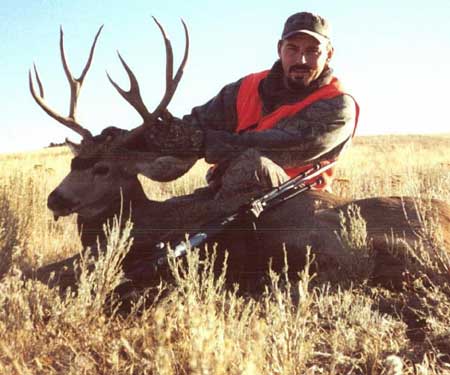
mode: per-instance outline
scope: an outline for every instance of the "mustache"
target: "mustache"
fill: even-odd
[[[298,64],[294,65],[289,68],[289,72],[292,72],[297,70],[310,71],[311,69],[308,65],[304,64]]]

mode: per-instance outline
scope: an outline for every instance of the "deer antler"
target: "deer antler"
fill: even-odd
[[[153,116],[157,118],[165,111],[173,96],[179,83],[183,74],[183,71],[187,61],[189,48],[189,35],[187,27],[183,19],[181,19],[183,26],[185,34],[185,50],[183,58],[174,78],[173,75],[173,54],[171,45],[170,41],[167,37],[165,32],[163,28],[156,18],[152,17],[159,28],[163,36],[165,44],[166,50],[166,90],[163,98],[153,113]]]
[[[79,78],[74,78],[70,70],[65,56],[64,45],[63,30],[61,26],[60,31],[60,50],[63,67],[70,86],[71,95],[70,100],[70,108],[68,116],[62,116],[52,109],[44,100],[44,90],[35,64],[34,67],[34,73],[39,89],[39,96],[36,92],[33,83],[31,68],[29,74],[29,87],[32,95],[37,104],[50,116],[56,120],[82,136],[83,140],[88,141],[92,139],[92,135],[90,131],[81,126],[76,119],[76,112],[78,96],[85,77],[90,67],[92,60],[97,40],[103,28],[103,24],[99,29],[95,37],[91,47],[88,59]]]
[[[108,78],[112,84],[125,100],[134,107],[144,120],[143,124],[132,130],[121,139],[119,143],[124,144],[142,134],[145,129],[153,125],[163,114],[167,113],[167,107],[171,100],[181,79],[185,65],[187,61],[189,48],[189,34],[185,22],[181,19],[185,33],[185,49],[183,59],[174,77],[173,74],[173,52],[171,43],[166,34],[164,29],[154,16],[152,18],[157,25],[161,32],[164,40],[166,52],[166,87],[165,92],[161,101],[153,112],[149,112],[144,103],[141,96],[138,83],[134,74],[119,53],[119,58],[128,75],[130,83],[130,90],[125,91],[114,82],[108,74]]]

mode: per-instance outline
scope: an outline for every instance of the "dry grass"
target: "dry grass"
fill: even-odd
[[[130,223],[120,233],[116,223],[110,228],[106,252],[93,269],[88,269],[89,259],[84,258],[79,266],[82,270],[77,293],[68,292],[64,297],[57,291],[35,281],[22,281],[21,272],[55,260],[63,259],[80,250],[74,217],[63,218],[55,223],[46,207],[46,197],[68,171],[70,155],[65,148],[32,153],[0,156],[2,168],[0,172],[0,274],[4,274],[0,284],[0,374],[357,374],[450,374],[450,260],[444,251],[439,229],[430,206],[417,207],[424,219],[423,241],[434,243],[434,253],[425,252],[423,243],[418,242],[413,248],[405,242],[401,255],[407,264],[410,281],[402,291],[396,292],[369,286],[367,281],[372,264],[370,239],[366,237],[364,220],[355,206],[342,214],[340,236],[356,261],[344,266],[348,278],[329,283],[321,274],[313,276],[305,268],[296,281],[270,271],[266,291],[256,300],[225,288],[225,272],[219,277],[213,275],[214,251],[210,250],[208,260],[200,262],[198,251],[191,251],[185,264],[171,262],[175,283],[161,285],[152,295],[156,300],[144,309],[144,297],[137,301],[132,313],[125,317],[116,314],[109,294],[120,283],[121,272],[118,264],[128,250]],[[450,201],[450,136],[387,136],[358,138],[353,148],[345,155],[339,168],[335,192],[352,198],[386,195],[411,195]],[[176,183],[160,184],[144,181],[146,191],[153,200],[189,192],[201,185],[206,165],[199,163],[193,172]],[[423,327],[414,334],[407,327],[413,321]]]

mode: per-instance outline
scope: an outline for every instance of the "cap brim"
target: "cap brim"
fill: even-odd
[[[313,37],[321,43],[328,43],[331,41],[328,38],[320,34],[309,30],[303,29],[299,30],[296,30],[292,31],[284,36],[283,39],[284,40],[285,40],[295,35],[303,33],[303,34],[307,34]]]

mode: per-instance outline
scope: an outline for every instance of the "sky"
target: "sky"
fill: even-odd
[[[81,140],[77,134],[52,119],[39,108],[30,95],[28,85],[28,70],[36,63],[44,86],[46,102],[61,114],[67,115],[69,110],[69,89],[59,57],[59,26],[64,28],[66,55],[74,76],[78,77],[85,62],[94,36],[99,26],[104,25],[97,47],[91,69],[88,73],[78,101],[78,121],[95,135],[109,125],[130,129],[141,124],[139,114],[113,89],[106,76],[106,71],[124,88],[128,88],[128,79],[117,57],[118,50],[136,74],[146,106],[154,109],[163,96],[165,79],[165,56],[163,40],[150,16],[155,16],[164,26],[173,44],[176,66],[181,59],[184,47],[184,32],[179,18],[185,19],[189,29],[191,44],[187,66],[179,87],[169,107],[172,114],[180,117],[190,112],[192,107],[205,103],[224,86],[248,74],[270,68],[277,57],[276,46],[286,17],[300,11],[309,11],[327,18],[332,28],[332,37],[335,53],[331,64],[336,75],[360,104],[361,114],[357,135],[450,133],[448,94],[450,79],[447,66],[450,59],[450,3],[446,0],[384,0],[296,1],[280,0],[176,1],[134,0],[125,1],[55,0],[0,0],[0,71],[2,76],[0,82],[0,154],[38,149],[52,142],[63,142],[67,136],[73,141]]]

